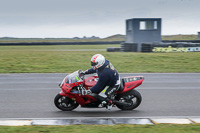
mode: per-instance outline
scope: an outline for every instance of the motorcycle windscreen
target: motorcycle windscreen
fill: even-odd
[[[75,72],[66,76],[65,81],[68,85],[69,84],[82,81],[79,76],[78,71],[75,71]]]

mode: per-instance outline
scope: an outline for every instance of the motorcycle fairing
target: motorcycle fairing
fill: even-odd
[[[144,82],[144,77],[142,76],[133,76],[129,77],[125,77],[123,78],[124,80],[124,88],[123,93],[131,90],[134,88],[135,88],[142,84],[143,80]]]
[[[96,84],[98,80],[98,76],[93,76],[89,77],[85,79],[84,80],[84,86],[86,89],[90,89]]]

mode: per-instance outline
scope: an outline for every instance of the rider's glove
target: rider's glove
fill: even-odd
[[[84,70],[83,72],[82,70],[79,74],[80,77],[84,76],[85,74]]]
[[[81,70],[80,75],[85,75],[87,71],[88,70],[84,71],[82,71]]]
[[[92,93],[90,89],[88,90],[83,87],[81,87],[80,91],[81,95],[88,95]]]
[[[87,71],[82,71],[79,73],[79,77],[82,77],[87,74],[88,71],[86,70]]]

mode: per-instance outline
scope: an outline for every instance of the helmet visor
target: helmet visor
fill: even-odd
[[[92,62],[91,60],[91,66],[95,66],[99,63]]]

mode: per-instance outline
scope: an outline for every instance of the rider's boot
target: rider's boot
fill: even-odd
[[[99,101],[100,101],[103,106],[106,107],[107,110],[110,110],[113,106],[115,102],[113,97],[112,99],[112,96],[104,97],[103,97],[97,94],[93,93],[91,94],[89,94],[98,100]]]
[[[109,100],[106,106],[107,111],[108,110],[111,110],[114,104],[115,103],[111,100]]]
[[[115,103],[115,102],[114,98],[111,98],[111,96],[109,96],[103,99],[105,100],[101,102],[103,106],[105,106],[107,110],[111,110],[111,109]]]

